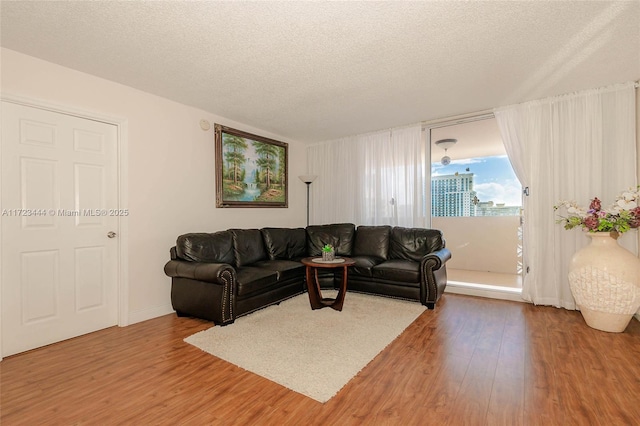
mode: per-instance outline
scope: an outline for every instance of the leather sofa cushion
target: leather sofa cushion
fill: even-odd
[[[237,286],[237,296],[240,297],[246,296],[255,293],[260,293],[276,285],[278,281],[276,272],[264,268],[250,267],[237,268],[236,274]]]
[[[353,256],[367,256],[376,257],[382,260],[386,260],[388,256],[391,227],[389,226],[359,226],[356,231],[353,250]]]
[[[328,244],[332,245],[335,250],[335,254],[341,256],[350,256],[352,252],[355,230],[355,225],[348,223],[340,223],[342,224],[319,225],[311,225],[306,228],[307,238],[307,253],[311,256],[320,256],[322,247]]]
[[[357,275],[367,277],[373,277],[373,268],[381,262],[378,257],[370,256],[353,256],[352,259],[356,262],[354,266],[348,269],[349,276],[353,275]]]
[[[276,272],[279,281],[288,280],[294,278],[300,278],[302,284],[305,276],[305,266],[299,262],[290,260],[265,260],[257,262],[252,266],[256,267],[263,268]]]
[[[235,264],[238,268],[246,265],[250,265],[258,261],[268,259],[264,245],[261,231],[257,229],[232,229],[231,232],[233,236],[233,244],[235,259]]]
[[[198,262],[234,264],[234,255],[232,234],[228,230],[214,233],[191,233],[182,235],[177,238],[176,245],[176,254],[179,259]]]
[[[300,259],[306,256],[306,232],[304,228],[263,228],[261,230],[265,246],[270,260],[281,260]]]
[[[394,227],[391,232],[391,237],[389,255],[389,259],[400,259],[411,260],[419,262],[423,256],[444,248],[444,242],[441,231],[432,229]]]
[[[374,278],[390,281],[394,281],[406,283],[416,283],[420,282],[420,264],[417,262],[409,260],[395,259],[391,259],[373,267],[372,272],[373,279]]]

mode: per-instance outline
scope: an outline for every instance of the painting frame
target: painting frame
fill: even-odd
[[[214,124],[215,137],[216,199],[216,207],[221,208],[237,207],[246,208],[288,208],[288,144],[218,124]]]

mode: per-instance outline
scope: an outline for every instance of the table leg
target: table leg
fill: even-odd
[[[342,282],[339,289],[337,296],[331,307],[336,310],[341,311],[343,307],[344,300],[347,286],[347,266],[343,266],[343,275]]]
[[[311,266],[306,266],[306,279],[310,305],[313,310],[326,307],[330,307],[338,311],[341,311],[343,306],[347,284],[347,266],[344,267],[342,283],[341,284],[336,298],[334,299],[322,297],[318,274],[318,269]]]
[[[310,304],[312,309],[319,309],[325,307],[321,300],[320,289],[317,274],[317,270],[314,271],[314,267],[308,266],[306,268],[306,278]]]

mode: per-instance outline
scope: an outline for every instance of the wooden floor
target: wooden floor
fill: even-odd
[[[1,402],[1,425],[203,425],[208,424],[273,425],[640,425],[640,323],[634,319],[623,334],[610,334],[587,328],[578,312],[513,302],[445,294],[435,310],[427,311],[327,403],[322,404],[205,353],[183,342],[183,338],[212,325],[203,321],[169,315],[123,328],[112,328],[4,359],[0,364]]]

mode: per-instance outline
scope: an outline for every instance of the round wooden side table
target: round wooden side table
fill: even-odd
[[[326,307],[330,307],[338,311],[342,310],[345,295],[347,287],[348,273],[348,267],[352,266],[356,263],[353,259],[346,257],[339,257],[332,261],[323,261],[321,257],[308,257],[300,260],[306,267],[306,279],[310,303],[312,310],[319,309]],[[318,276],[318,269],[333,269],[336,268],[343,268],[343,276],[342,281],[335,299],[322,297]]]

